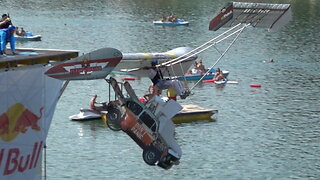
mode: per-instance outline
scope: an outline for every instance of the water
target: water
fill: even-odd
[[[219,110],[218,119],[213,122],[204,122],[178,125],[176,129],[176,137],[183,150],[181,164],[167,171],[146,165],[141,158],[142,151],[126,134],[109,130],[99,121],[82,123],[69,121],[68,116],[77,113],[81,107],[87,107],[92,94],[99,94],[99,101],[107,97],[108,87],[105,81],[74,82],[70,83],[58,104],[48,136],[46,156],[47,179],[221,179],[320,179],[320,115],[320,83],[319,28],[320,2],[309,0],[286,0],[282,3],[293,3],[293,21],[279,32],[269,33],[265,30],[249,28],[244,32],[229,53],[217,66],[230,72],[229,79],[238,81],[240,84],[229,84],[223,88],[217,88],[209,84],[201,84],[194,89],[194,94],[185,100],[179,100],[183,104],[192,103]],[[113,47],[125,52],[161,52],[181,46],[197,47],[222,32],[223,30],[216,32],[208,31],[208,24],[218,9],[222,7],[226,1],[157,0],[85,1],[30,1],[20,2],[8,0],[1,2],[1,13],[9,12],[15,25],[43,36],[43,41],[18,43],[16,47],[26,47],[68,49],[76,49],[84,53],[103,47]],[[152,25],[152,21],[172,12],[191,22],[190,27],[160,27]],[[211,66],[219,56],[213,48],[200,54],[206,66]],[[147,78],[131,83],[138,95],[144,94],[150,82]],[[252,88],[248,86],[253,83],[261,84],[262,88]],[[270,58],[274,58],[275,63],[263,63]],[[190,88],[195,83],[189,83]],[[281,1],[271,1],[276,3]]]

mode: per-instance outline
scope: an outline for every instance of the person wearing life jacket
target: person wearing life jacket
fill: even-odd
[[[151,63],[151,67],[152,66],[149,73],[149,77],[151,80],[153,84],[153,85],[162,90],[170,88],[173,88],[176,92],[179,96],[180,94],[181,99],[185,99],[190,93],[189,91],[184,89],[180,82],[177,80],[169,80],[163,79],[163,76],[161,70],[155,66],[159,63],[158,62],[157,60],[153,60]]]
[[[13,25],[9,25],[9,27],[5,29],[0,29],[0,55],[6,56],[6,46],[8,42],[10,42],[10,46],[12,53],[12,54],[16,54],[15,51],[15,36],[14,38],[15,27]]]
[[[4,29],[10,27],[8,26],[12,25],[11,19],[9,18],[7,14],[3,14],[2,17],[1,21],[0,22],[0,29]]]

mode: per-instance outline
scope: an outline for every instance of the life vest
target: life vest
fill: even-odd
[[[168,88],[167,93],[168,98],[171,99],[175,100],[176,101],[177,94],[175,90],[172,88]]]
[[[149,76],[153,84],[156,85],[162,78],[163,80],[163,76],[160,69],[151,69],[150,76]]]

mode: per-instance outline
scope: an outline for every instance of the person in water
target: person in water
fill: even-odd
[[[152,67],[151,68],[149,73],[149,77],[151,80],[153,84],[153,85],[162,90],[170,88],[173,88],[176,92],[179,96],[180,94],[181,99],[185,99],[191,93],[187,90],[184,90],[183,86],[181,84],[178,80],[168,80],[164,79],[161,70],[155,65],[159,64],[157,60],[153,60],[151,64]]]
[[[220,68],[217,68],[216,72],[215,73],[214,80],[217,81],[221,81],[225,79],[224,75],[223,74],[223,73]]]
[[[94,95],[90,101],[89,105],[90,109],[98,111],[101,111],[106,110],[107,107],[106,102],[98,102],[96,101],[97,97],[97,95]],[[102,104],[102,106],[95,106],[98,104]]]
[[[10,43],[10,49],[11,47],[12,54],[16,54],[15,51],[15,36],[14,38],[15,27],[11,25],[8,28],[4,29],[0,29],[0,55],[6,56],[6,46],[9,41]]]

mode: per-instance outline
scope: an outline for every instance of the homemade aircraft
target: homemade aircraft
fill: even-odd
[[[142,156],[145,162],[149,165],[157,165],[165,169],[168,169],[175,165],[179,164],[182,152],[179,146],[173,138],[174,126],[171,119],[181,108],[180,104],[172,101],[164,102],[160,102],[156,100],[156,96],[146,104],[139,101],[129,83],[125,81],[124,86],[129,96],[125,97],[120,89],[116,80],[112,78],[106,80],[113,88],[118,100],[112,101],[109,104],[106,112],[102,112],[107,115],[107,125],[113,130],[122,130],[132,138],[143,150]],[[217,30],[222,27],[231,27],[230,29],[198,47],[187,52],[176,58],[160,63],[157,68],[161,69],[163,76],[169,78],[173,78],[177,76],[183,76],[194,62],[198,54],[212,47],[216,49],[220,55],[214,64],[204,76],[221,60],[238,38],[245,28],[250,26],[257,27],[269,28],[269,30],[274,30],[278,29],[289,21],[291,13],[289,4],[242,3],[238,2],[233,2],[228,4],[220,10],[218,14],[210,23],[209,30]],[[96,59],[102,58],[93,58],[92,63],[96,63],[94,68],[89,68],[85,70],[85,66],[78,66],[73,70],[75,65],[71,62],[64,63],[53,68],[46,72],[49,76],[65,80],[74,80],[80,78],[90,78],[89,74],[93,76],[99,74],[90,71],[109,67]],[[144,65],[138,68],[126,69],[125,71],[136,75],[142,77],[148,76],[151,67]],[[215,46],[229,38],[233,38],[225,50],[221,51]],[[108,54],[117,54],[117,56],[111,56],[107,58],[119,60],[123,57],[117,52]],[[201,78],[190,90],[191,90],[203,79]],[[105,72],[111,73],[112,68]],[[75,77],[71,73],[78,73]]]

